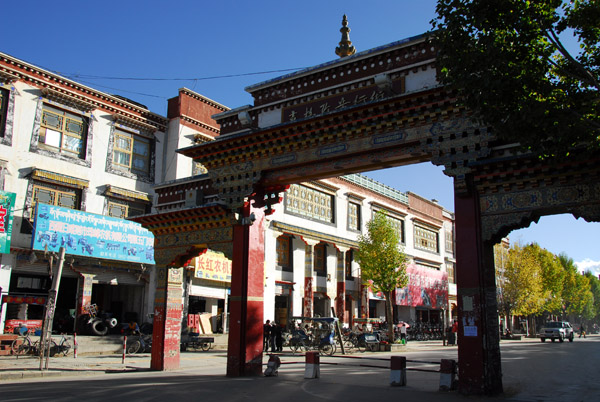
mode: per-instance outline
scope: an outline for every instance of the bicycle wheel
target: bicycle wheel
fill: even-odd
[[[299,342],[295,344],[292,352],[294,353],[294,354],[298,352],[301,353],[305,352],[309,349],[303,341],[299,341]]]
[[[324,355],[328,355],[331,356],[335,353],[336,347],[334,344],[324,344],[319,347],[319,350],[320,354]]]
[[[21,339],[17,338],[12,342],[11,347],[12,354],[18,356],[28,354],[31,349],[31,343],[29,339],[27,338],[23,338]]]
[[[351,352],[355,347],[354,343],[352,341],[348,340],[347,339],[344,343],[344,351],[349,352]]]
[[[138,340],[133,340],[128,346],[127,344],[126,350],[127,354],[134,354],[138,352],[140,350],[141,346],[141,342]]]
[[[71,345],[69,341],[66,339],[60,344],[59,349],[62,352],[63,356],[67,356],[69,353],[71,349]]]
[[[362,341],[359,341],[357,344],[357,348],[360,353],[365,352],[366,348],[366,342]]]

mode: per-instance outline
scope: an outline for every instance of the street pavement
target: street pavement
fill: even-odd
[[[524,339],[520,341],[501,341],[504,394],[496,397],[464,396],[455,391],[445,392],[439,391],[439,373],[408,371],[406,387],[390,387],[389,362],[378,359],[388,359],[392,355],[405,355],[411,368],[410,360],[438,361],[442,358],[456,359],[457,346],[442,346],[441,341],[411,342],[398,352],[352,353],[362,360],[321,357],[321,374],[319,379],[304,379],[304,357],[284,354],[278,377],[229,378],[225,376],[227,358],[224,350],[213,350],[206,352],[182,352],[179,370],[167,372],[150,371],[150,354],[141,354],[126,357],[124,363],[121,355],[94,355],[58,357],[50,358],[48,370],[39,370],[40,360],[33,357],[0,357],[0,399],[4,401],[35,400],[41,398],[33,391],[43,393],[43,399],[61,401],[82,400],[78,392],[64,393],[64,388],[76,390],[81,388],[87,402],[98,400],[168,400],[177,395],[178,402],[186,400],[221,401],[253,400],[290,402],[323,399],[334,401],[376,400],[383,398],[401,399],[405,401],[462,401],[498,399],[523,402],[540,401],[558,401],[562,402],[600,400],[600,377],[596,368],[600,351],[600,336],[589,337],[572,343],[542,343],[537,339]],[[553,366],[549,362],[558,359],[561,364]],[[263,363],[267,364],[268,356],[264,356]],[[366,366],[382,366],[380,369]],[[566,361],[571,356],[575,361]]]

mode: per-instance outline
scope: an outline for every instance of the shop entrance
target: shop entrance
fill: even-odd
[[[283,325],[287,327],[289,320],[291,316],[290,314],[291,306],[291,299],[289,295],[279,295],[275,297],[275,322],[279,325]]]

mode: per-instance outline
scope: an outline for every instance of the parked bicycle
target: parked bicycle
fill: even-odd
[[[72,347],[70,342],[70,338],[65,335],[66,334],[61,334],[61,339],[59,343],[57,345],[56,343],[52,338],[51,343],[52,343],[51,347],[51,356],[58,354],[62,354],[63,356],[67,356],[69,353]],[[55,349],[54,353],[52,353],[52,352],[53,347]]]
[[[133,338],[128,338],[127,342],[126,349],[127,354],[131,354],[149,352],[151,351],[152,343],[152,334],[141,334],[137,337]]]
[[[29,353],[33,349],[36,342],[32,341],[30,337],[29,331],[24,327],[19,328],[19,337],[12,342],[11,347],[12,354],[18,356],[25,355]]]

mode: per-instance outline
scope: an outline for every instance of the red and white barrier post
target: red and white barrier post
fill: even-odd
[[[78,348],[77,337],[76,332],[74,332],[74,337],[73,335],[74,343],[74,357],[76,360],[77,356]]]
[[[449,359],[442,359],[440,366],[440,380],[439,391],[448,391],[456,389],[456,383],[455,378],[457,370],[457,365],[455,360]]]
[[[391,386],[406,386],[407,381],[406,380],[406,357],[402,356],[391,356],[391,360],[390,383]]]
[[[306,362],[305,373],[304,378],[307,379],[320,378],[320,366],[319,351],[311,351],[306,353]]]
[[[122,364],[126,363],[125,362],[126,350],[127,336],[125,335],[123,339],[123,345],[122,360]]]

